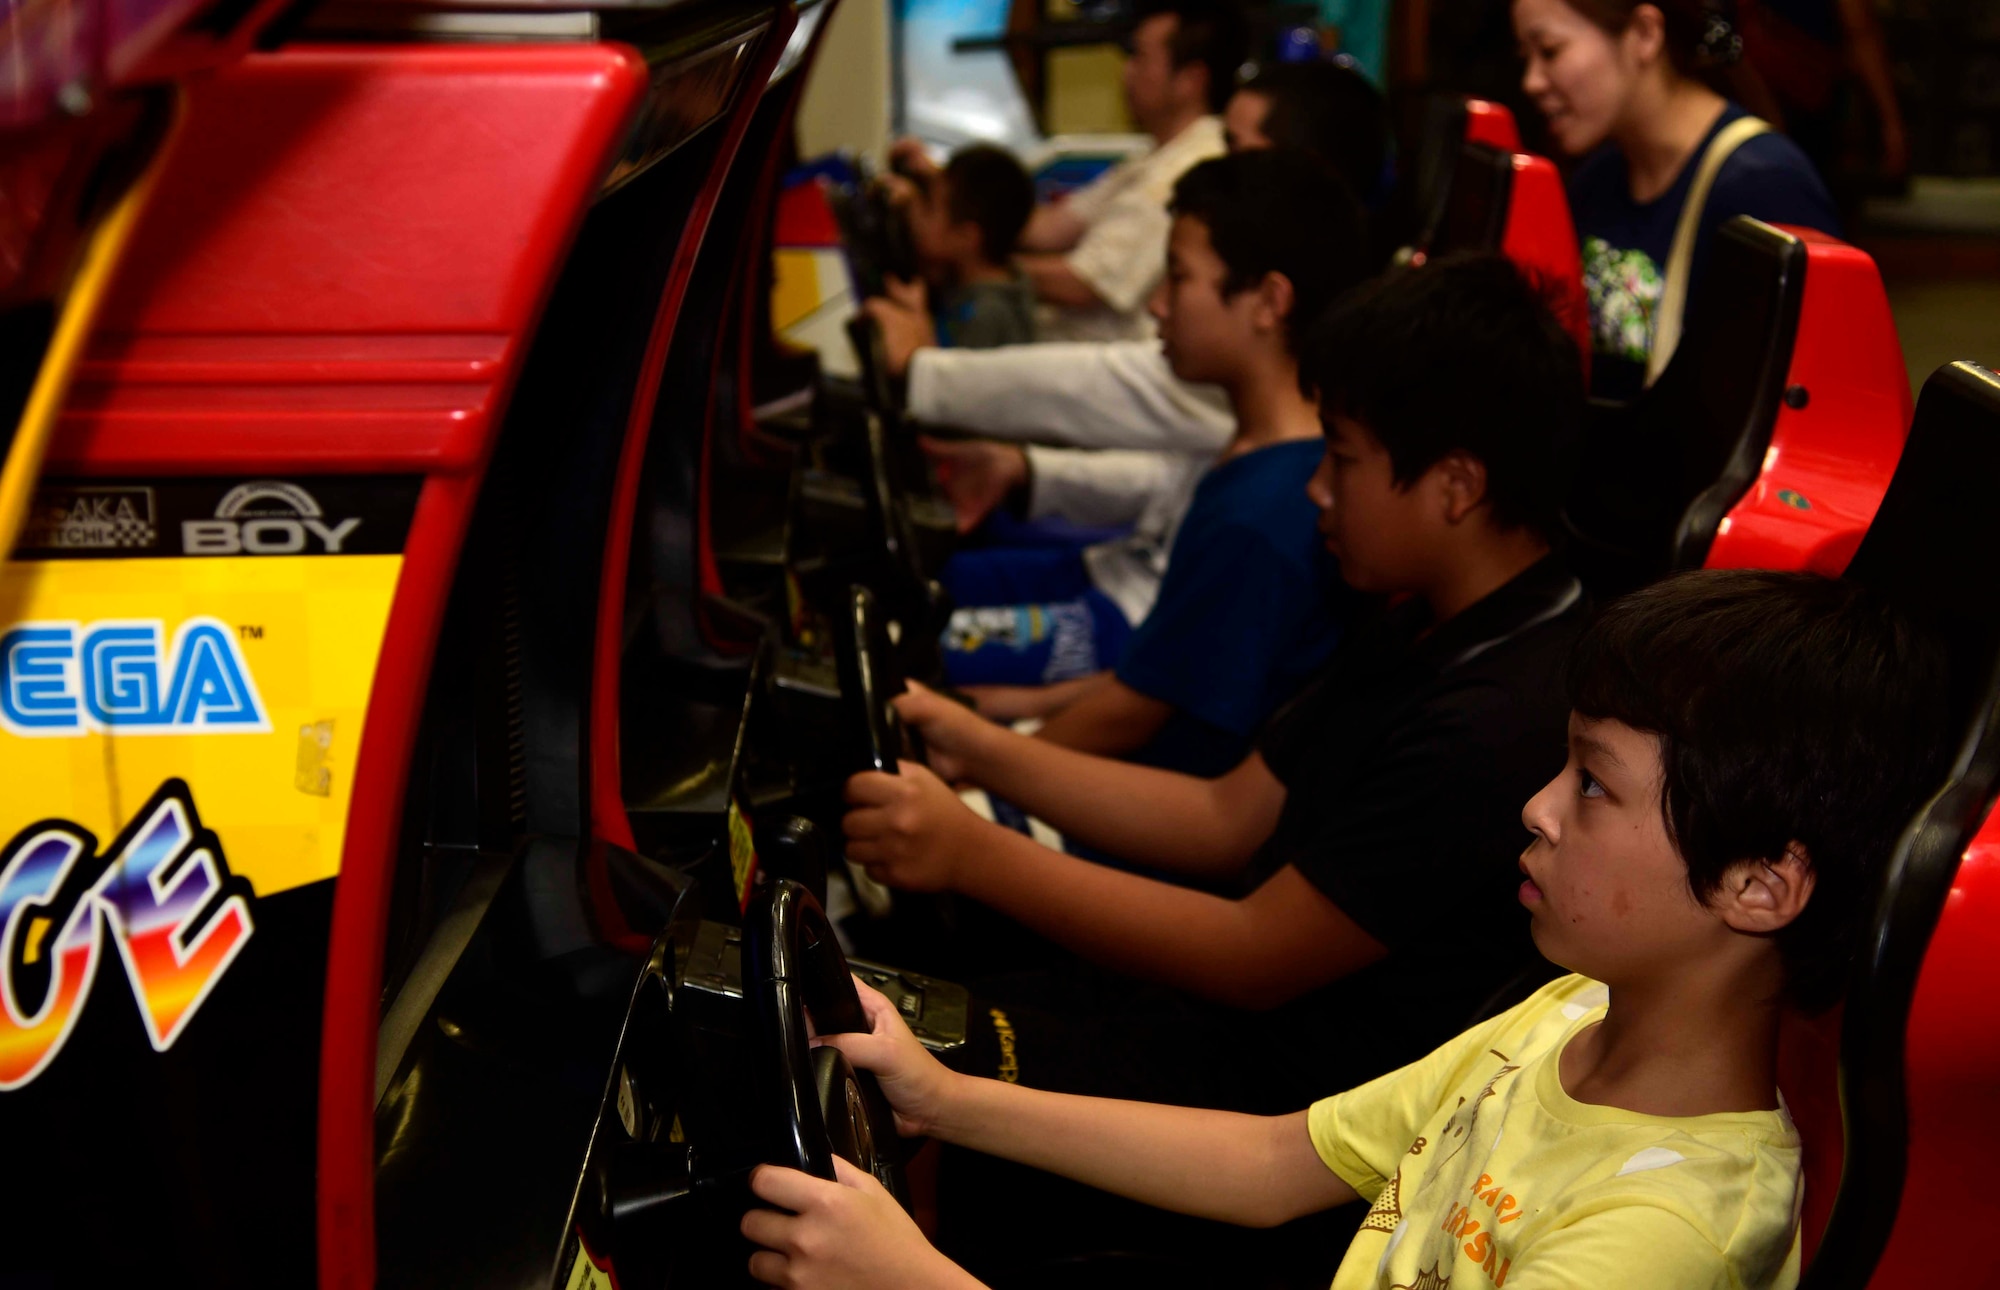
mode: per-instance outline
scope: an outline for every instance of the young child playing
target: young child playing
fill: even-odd
[[[1297,350],[1304,331],[1337,296],[1360,281],[1369,267],[1360,211],[1338,176],[1307,155],[1262,151],[1212,159],[1187,172],[1175,188],[1166,280],[1151,302],[1167,357],[1178,376],[1223,387],[1235,412],[1235,432],[1210,469],[1188,481],[1194,488],[1156,602],[1135,631],[1124,607],[1094,584],[1085,554],[1073,549],[999,552],[956,562],[951,589],[963,606],[947,632],[947,674],[959,685],[1013,677],[1075,677],[1068,684],[1003,696],[1012,706],[989,714],[1003,719],[1042,716],[1047,741],[1191,771],[1216,771],[1237,761],[1258,724],[1328,655],[1336,640],[1335,614],[1325,592],[1332,578],[1303,489],[1321,454],[1316,404],[1299,387]],[[1116,660],[1116,671],[1099,671],[1103,657]]]
[[[1873,591],[1811,575],[1697,570],[1620,600],[1584,636],[1570,661],[1568,762],[1521,812],[1532,839],[1518,861],[1536,947],[1572,973],[1402,1069],[1288,1115],[1264,1117],[1069,1096],[949,1072],[916,1043],[889,1002],[863,988],[872,1032],[825,1039],[880,1079],[902,1129],[1026,1163],[1165,1208],[1237,1224],[1270,1226],[1358,1198],[1372,1203],[1333,1280],[1335,1290],[1429,1286],[1659,1290],[1796,1285],[1800,1144],[1775,1087],[1778,1025],[1784,1007],[1822,1008],[1837,999],[1873,879],[1940,769],[1946,747],[1943,655]],[[837,1183],[766,1165],[751,1177],[755,1194],[790,1213],[755,1209],[743,1219],[754,1277],[785,1286],[965,1287],[977,1283],[937,1252],[873,1178],[842,1163]]]
[[[972,145],[956,151],[943,169],[925,172],[917,179],[899,181],[909,189],[903,204],[921,280],[909,283],[889,282],[892,301],[932,317],[937,344],[975,349],[1033,342],[1035,298],[1026,278],[1013,266],[1014,249],[1034,207],[1034,185],[1020,163],[1007,151],[990,145]],[[878,314],[884,306],[871,302],[869,312]]]

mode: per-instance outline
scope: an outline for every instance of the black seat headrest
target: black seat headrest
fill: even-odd
[[[1500,249],[1507,221],[1513,174],[1513,154],[1483,143],[1465,142],[1460,146],[1436,222],[1427,243],[1431,256],[1442,255],[1457,251],[1492,251]]]
[[[1461,145],[1465,142],[1468,114],[1466,99],[1458,94],[1436,94],[1423,103],[1415,139],[1407,139],[1403,155],[1412,159],[1405,175],[1407,233],[1420,248],[1426,246],[1441,220]]]
[[[1910,434],[1877,514],[1845,574],[1849,579],[1892,589],[1921,608],[1991,630],[2000,626],[2000,604],[1990,592],[2000,584],[2000,544],[1994,543],[1991,506],[1994,483],[2000,479],[2000,378],[1977,364],[1962,361],[1939,369],[1924,385]]]
[[[1669,570],[1701,565],[1720,521],[1753,484],[1761,470],[1786,385],[1804,290],[1807,250],[1801,240],[1770,225],[1739,215],[1719,228],[1702,269],[1702,286],[1673,357],[1654,385],[1630,404],[1593,403],[1578,473],[1565,514],[1577,546],[1578,569],[1600,598],[1631,589]]]
[[[1676,568],[1697,567],[1706,556],[1719,523],[1752,486],[1761,471],[1786,387],[1803,299],[1808,252],[1803,241],[1768,224],[1739,215],[1718,230],[1703,276],[1705,286],[1679,346],[1654,389],[1665,386],[1666,415],[1681,422],[1679,440],[1683,491],[1689,493],[1673,538],[1672,562]]]

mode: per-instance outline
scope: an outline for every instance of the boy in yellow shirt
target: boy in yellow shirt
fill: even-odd
[[[1526,806],[1521,893],[1539,950],[1573,972],[1409,1066],[1291,1115],[1267,1117],[1069,1096],[951,1073],[924,1052],[886,1001],[863,989],[873,1032],[827,1039],[879,1078],[903,1130],[992,1153],[1181,1213],[1263,1227],[1360,1198],[1373,1203],[1334,1278],[1335,1290],[1790,1287],[1798,1281],[1799,1141],[1775,1089],[1778,1022],[1783,1007],[1822,1008],[1838,998],[1869,882],[1941,768],[1946,728],[1942,653],[1869,590],[1811,575],[1706,571],[1680,575],[1614,604],[1580,641],[1571,664],[1569,762]],[[872,1178],[841,1163],[839,1183],[765,1166],[751,1180],[758,1197],[791,1213],[755,1209],[743,1221],[758,1279],[791,1287],[960,1287],[978,1284],[938,1253]]]

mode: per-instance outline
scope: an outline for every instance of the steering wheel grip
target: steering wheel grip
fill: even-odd
[[[867,314],[858,314],[846,322],[846,330],[860,369],[861,384],[871,409],[894,429],[901,428],[902,411],[889,370],[885,339],[878,323]]]
[[[836,1143],[857,1154],[852,1162],[879,1175],[871,1127],[828,1124],[827,1108],[850,1110],[875,1124],[890,1125],[871,1076],[857,1075],[836,1049],[812,1047],[806,1022],[809,1013],[821,1034],[866,1032],[870,1026],[828,918],[809,890],[787,878],[772,883],[746,920],[744,980],[751,1001],[766,1104],[778,1108],[766,1158],[828,1180],[835,1178],[833,1159]]]
[[[848,707],[849,719],[844,723],[855,745],[850,760],[856,770],[877,770],[895,775],[901,743],[901,727],[888,700],[905,689],[872,592],[859,584],[850,587],[845,620],[836,627],[836,660],[843,698]]]

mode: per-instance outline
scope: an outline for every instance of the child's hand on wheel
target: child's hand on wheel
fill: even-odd
[[[973,813],[938,775],[922,764],[903,762],[898,775],[866,770],[849,778],[844,795],[850,809],[843,818],[846,858],[865,867],[870,876],[895,889],[926,892],[952,890],[961,864],[979,849],[980,831],[989,824]]]
[[[981,740],[991,736],[996,727],[977,712],[914,681],[909,681],[905,692],[892,700],[897,715],[904,725],[922,737],[928,766],[944,781],[957,782],[972,773],[972,762],[978,754]]]
[[[891,1000],[856,978],[855,983],[871,1032],[828,1035],[818,1041],[839,1049],[856,1069],[872,1072],[894,1111],[897,1131],[905,1137],[932,1133],[958,1078],[917,1041]]]
[[[862,304],[862,311],[875,322],[881,331],[888,374],[894,377],[904,377],[912,355],[919,349],[937,346],[938,338],[928,305],[926,289],[922,280],[906,281],[890,278],[885,284],[888,295],[867,298]]]
[[[1028,482],[1028,467],[1024,449],[1019,445],[977,440],[948,440],[925,436],[919,438],[919,446],[936,467],[942,489],[953,508],[958,533],[968,534],[986,520],[1015,490]]]
[[[930,1245],[914,1222],[873,1176],[836,1157],[837,1181],[830,1182],[789,1168],[765,1165],[752,1172],[750,1183],[754,1195],[780,1209],[753,1209],[743,1217],[742,1234],[763,1248],[749,1259],[749,1273],[760,1282],[793,1290],[862,1290],[867,1287],[902,1290],[966,1290],[979,1284]]]

